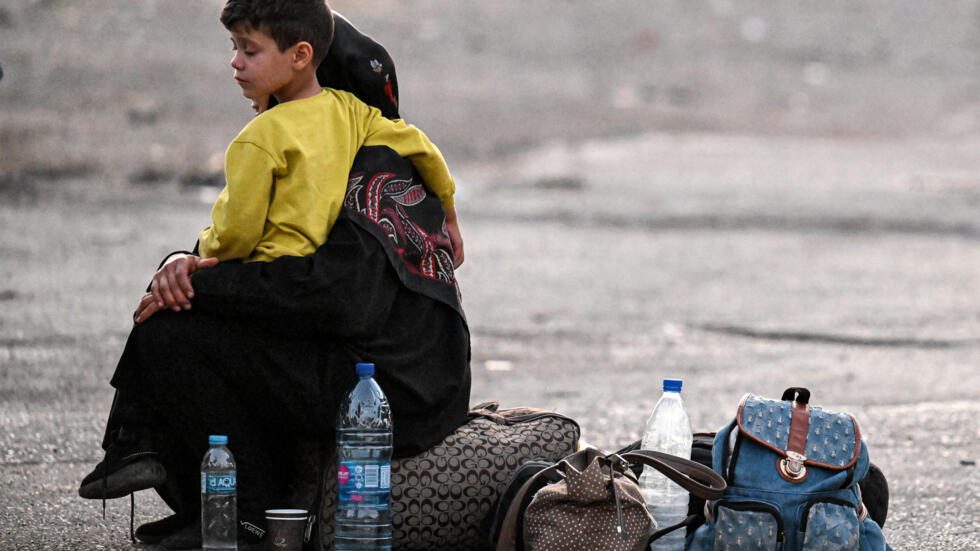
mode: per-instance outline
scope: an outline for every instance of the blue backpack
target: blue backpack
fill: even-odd
[[[723,497],[705,504],[706,522],[696,530],[688,548],[692,551],[725,550],[816,551],[821,550],[890,551],[879,526],[866,514],[858,483],[869,471],[869,457],[856,420],[850,414],[830,412],[808,405],[810,392],[803,388],[789,388],[779,401],[748,394],[742,399],[735,419],[714,437],[712,466],[729,484]]]

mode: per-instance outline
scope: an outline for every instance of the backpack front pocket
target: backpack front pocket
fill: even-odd
[[[785,536],[779,511],[773,506],[764,502],[742,501],[727,501],[717,503],[714,515],[714,551],[781,551],[785,543]]]
[[[858,551],[860,547],[860,525],[856,508],[852,503],[842,500],[822,500],[809,503],[803,512],[800,529],[803,534],[802,551],[836,550],[847,551]]]

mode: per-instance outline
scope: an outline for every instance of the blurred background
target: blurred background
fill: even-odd
[[[897,549],[976,550],[980,545],[979,488],[980,305],[980,0],[890,1],[579,0],[336,0],[332,6],[386,46],[397,65],[401,114],[440,145],[454,174],[467,259],[458,273],[472,338],[473,404],[484,400],[554,409],[577,418],[588,441],[613,449],[637,439],[666,377],[683,377],[685,402],[695,429],[715,429],[729,420],[746,391],[775,398],[788,386],[810,386],[814,404],[854,413],[893,489],[886,535]],[[128,549],[128,507],[113,502],[103,524],[100,506],[75,497],[78,481],[102,455],[98,447],[112,394],[108,382],[131,326],[131,312],[160,259],[169,251],[191,247],[223,182],[223,152],[253,114],[232,77],[230,40],[218,20],[221,0],[0,0],[0,374],[0,549]],[[137,523],[162,517],[166,509],[153,495],[138,495]]]
[[[980,6],[976,0],[824,2],[733,0],[586,1],[572,0],[461,2],[449,0],[337,1],[332,5],[388,48],[398,67],[404,117],[432,135],[452,161],[492,158],[546,140],[575,140],[642,133],[699,131],[889,137],[923,134],[957,137],[980,132]],[[174,176],[214,171],[214,159],[250,115],[231,76],[229,42],[217,18],[221,1],[6,0],[0,3],[0,61],[6,72],[0,91],[0,174],[88,170],[126,179],[150,168]]]

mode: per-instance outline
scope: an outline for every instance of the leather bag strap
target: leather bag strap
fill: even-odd
[[[681,522],[658,530],[651,535],[649,539],[645,544],[648,548],[650,542],[654,541],[666,534],[680,528],[689,526],[695,523],[699,515],[689,515]]]
[[[562,470],[562,463],[560,462],[540,471],[527,480],[518,491],[511,502],[501,526],[500,532],[496,546],[496,551],[516,551],[517,547],[518,525],[523,510],[526,506],[523,502],[531,497],[527,495],[537,480],[554,472]],[[583,452],[576,452],[573,456]]]
[[[523,513],[533,496],[527,495],[540,479],[558,472],[564,473],[567,466],[580,472],[585,470],[596,458],[605,458],[610,464],[610,469],[614,469],[621,474],[623,470],[628,471],[624,462],[622,470],[616,469],[615,462],[608,456],[599,450],[592,448],[585,448],[567,456],[555,464],[538,472],[525,482],[517,492],[512,500],[502,523],[496,546],[496,551],[524,551],[517,546]]]
[[[686,490],[692,495],[708,500],[720,499],[723,495],[727,486],[723,478],[711,469],[693,461],[661,452],[646,450],[639,450],[623,454],[622,457],[628,461],[641,463],[652,467]]]

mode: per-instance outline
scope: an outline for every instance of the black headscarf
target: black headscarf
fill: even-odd
[[[398,89],[394,62],[384,47],[354,27],[346,18],[335,12],[334,39],[327,56],[321,63],[316,72],[319,83],[323,86],[350,92],[367,104],[379,109],[386,118],[393,119],[400,118],[398,112]]]

